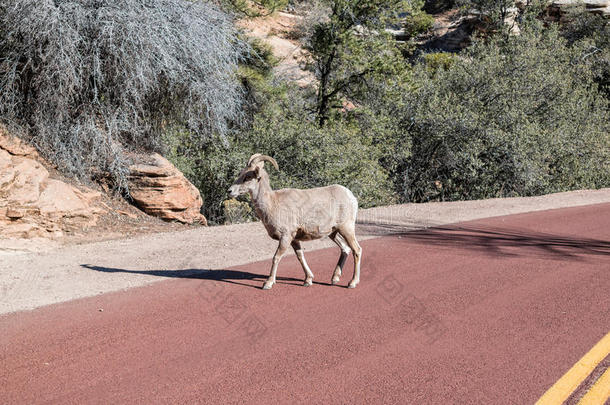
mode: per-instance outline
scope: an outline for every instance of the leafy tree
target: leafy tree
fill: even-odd
[[[331,110],[342,107],[341,97],[347,97],[355,101],[364,97],[369,83],[399,74],[405,68],[395,43],[385,30],[388,26],[399,24],[399,17],[402,13],[415,9],[411,2],[403,0],[327,0],[330,14],[328,19],[320,22],[314,27],[312,35],[306,47],[310,55],[308,66],[314,73],[319,82],[315,107],[318,124],[323,127],[328,120]],[[422,6],[418,3],[417,10]]]

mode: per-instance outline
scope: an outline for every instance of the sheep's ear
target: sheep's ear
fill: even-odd
[[[260,174],[262,167],[262,165],[257,164],[254,169],[255,174],[256,174],[257,179],[260,179],[261,175]]]

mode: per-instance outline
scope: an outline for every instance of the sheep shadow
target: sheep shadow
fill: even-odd
[[[262,282],[268,278],[268,274],[257,274],[245,271],[224,269],[193,269],[171,270],[133,270],[92,265],[88,264],[81,264],[80,266],[87,269],[107,273],[118,273],[135,274],[180,279],[206,280],[233,284],[260,289]],[[303,283],[303,279],[288,277],[277,276],[276,280],[277,284],[283,284],[300,285]],[[241,280],[260,281],[261,285],[256,285],[240,281]],[[318,282],[314,281],[314,284],[325,285],[329,286],[329,283]]]

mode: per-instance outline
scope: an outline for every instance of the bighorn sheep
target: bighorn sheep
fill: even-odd
[[[334,185],[310,189],[290,189],[272,190],[269,183],[269,177],[264,168],[264,162],[268,161],[279,171],[278,163],[269,156],[254,153],[229,190],[230,196],[234,198],[242,194],[249,193],[253,201],[256,213],[264,225],[270,237],[280,242],[273,259],[270,275],[263,285],[263,289],[270,289],[276,281],[277,266],[290,245],[293,248],[305,274],[304,286],[312,285],[314,276],[305,259],[301,241],[318,239],[328,236],[341,248],[341,253],[331,280],[333,285],[338,283],[347,257],[351,249],[354,256],[354,273],[348,287],[353,289],[359,282],[362,250],[355,236],[355,224],[358,207],[358,203],[351,191],[340,185]]]

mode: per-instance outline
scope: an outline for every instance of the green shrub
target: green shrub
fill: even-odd
[[[610,21],[602,16],[593,14],[587,11],[582,3],[568,8],[566,15],[566,23],[561,25],[561,32],[563,37],[567,39],[570,44],[586,47],[588,50],[583,56],[583,61],[590,66],[595,82],[598,83],[605,95],[610,101]]]
[[[255,218],[254,213],[248,202],[240,201],[233,199],[229,199],[224,201],[223,202],[223,211],[225,220],[225,224],[233,224],[246,222],[250,222]]]
[[[269,44],[257,38],[247,38],[250,51],[245,57],[239,67],[237,75],[245,90],[245,100],[242,121],[250,119],[260,106],[265,102],[264,98],[269,90],[269,83],[273,77],[273,69],[280,61],[274,56],[272,48]]]
[[[421,11],[410,15],[405,18],[404,25],[405,34],[410,38],[412,38],[420,34],[426,33],[428,31],[434,26],[434,17],[430,15],[425,12]]]
[[[521,36],[477,44],[446,71],[440,70],[432,78],[422,67],[417,77],[419,89],[410,102],[406,115],[411,118],[412,157],[403,174],[406,180],[405,199],[413,201],[474,199],[495,197],[534,195],[580,188],[606,187],[610,185],[610,127],[608,103],[601,95],[591,77],[590,69],[583,60],[587,48],[567,46],[554,27],[542,32],[524,30]]]
[[[448,70],[454,62],[455,56],[452,54],[444,52],[439,52],[435,53],[428,53],[423,56],[424,63],[428,70],[432,73],[434,73],[440,69],[444,70]]]

